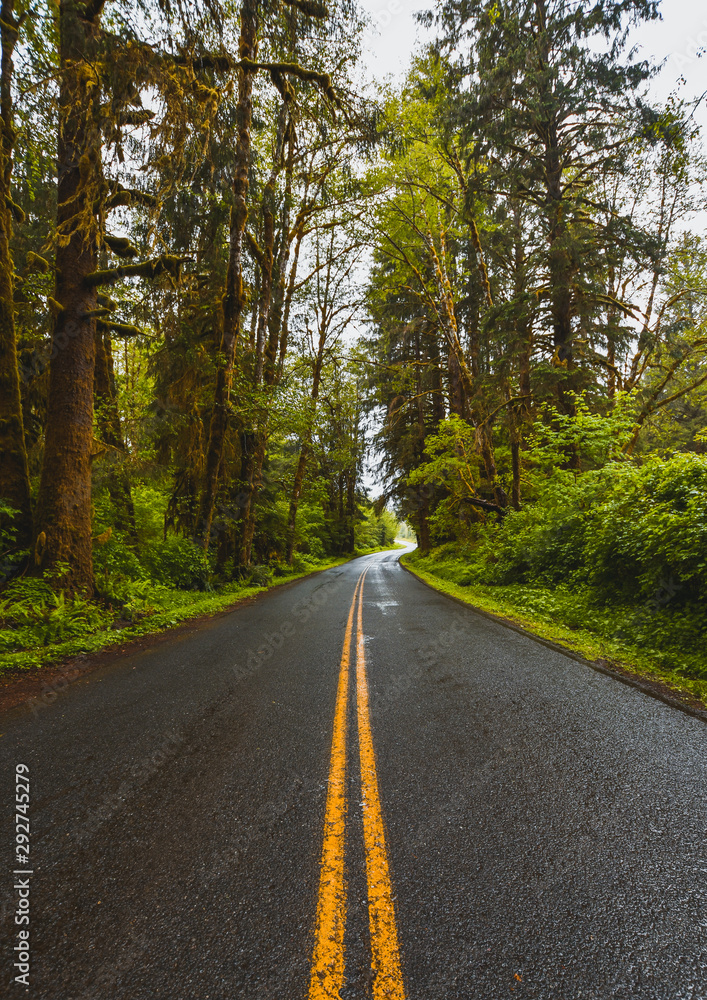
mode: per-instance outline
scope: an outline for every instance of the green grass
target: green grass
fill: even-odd
[[[108,604],[82,600],[64,601],[62,595],[53,593],[44,581],[36,579],[21,580],[10,585],[0,597],[0,675],[10,670],[34,668],[80,654],[95,652],[132,639],[163,631],[191,618],[215,614],[244,599],[252,597],[269,589],[343,564],[354,558],[388,549],[381,547],[358,551],[350,555],[316,561],[300,559],[296,570],[280,574],[276,579],[253,583],[232,583],[213,591],[195,591],[171,588],[149,581],[134,586],[134,597],[117,609]]]
[[[589,590],[519,584],[504,586],[491,586],[471,581],[465,562],[447,551],[424,557],[416,550],[400,560],[416,575],[436,589],[479,609],[519,625],[541,638],[562,646],[591,661],[602,660],[642,677],[659,681],[678,692],[697,700],[707,707],[707,655],[699,649],[699,641],[688,617],[675,613],[651,612],[642,607],[601,603]]]

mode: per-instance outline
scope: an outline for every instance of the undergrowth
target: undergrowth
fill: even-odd
[[[18,579],[7,585],[0,596],[0,673],[10,670],[31,668],[79,654],[94,652],[114,644],[163,630],[190,618],[217,613],[241,600],[252,597],[275,585],[298,579],[310,573],[339,565],[356,556],[381,549],[374,548],[341,557],[317,560],[299,555],[295,556],[292,567],[254,567],[246,579],[209,590],[187,590],[159,583],[151,579],[108,578],[102,582],[109,584],[101,598],[90,602],[80,596],[65,598],[63,594],[54,592],[46,580],[34,578]]]

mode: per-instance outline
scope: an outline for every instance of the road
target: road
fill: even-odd
[[[4,865],[4,994],[52,1000],[302,1000],[488,1000],[517,997],[551,1000],[705,1000],[707,996],[707,728],[704,723],[432,592],[400,567],[396,551],[367,557],[269,593],[213,621],[122,657],[70,685],[47,708],[13,710],[1,719],[0,754],[9,804],[17,762],[31,769],[31,989],[12,983],[13,858]],[[14,832],[4,824],[3,851],[10,852]]]

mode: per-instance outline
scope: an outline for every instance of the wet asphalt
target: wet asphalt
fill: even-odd
[[[372,723],[407,1000],[493,1000],[512,997],[550,1000],[707,1000],[707,726],[690,716],[450,601],[405,572],[391,552],[370,556],[268,593],[216,620],[119,659],[72,683],[46,708],[13,710],[0,719],[4,822],[0,994],[57,1000],[307,1000],[334,709],[344,630],[357,579],[366,565],[363,613]],[[346,1000],[373,998],[356,740],[355,699],[350,698],[347,846]],[[16,763],[29,764],[32,792],[31,987],[13,983],[14,905],[11,813]]]

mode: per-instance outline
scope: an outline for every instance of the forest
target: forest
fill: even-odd
[[[651,672],[700,699],[707,693],[707,243],[703,235],[707,173],[697,102],[675,92],[661,103],[650,88],[659,68],[631,44],[633,29],[662,17],[655,0],[441,0],[420,18],[430,40],[413,53],[403,82],[364,82],[366,16],[353,0],[2,0],[0,263],[0,657],[5,668],[27,668],[226,607],[239,597],[415,534],[418,549],[404,560],[422,579],[596,658]]]

